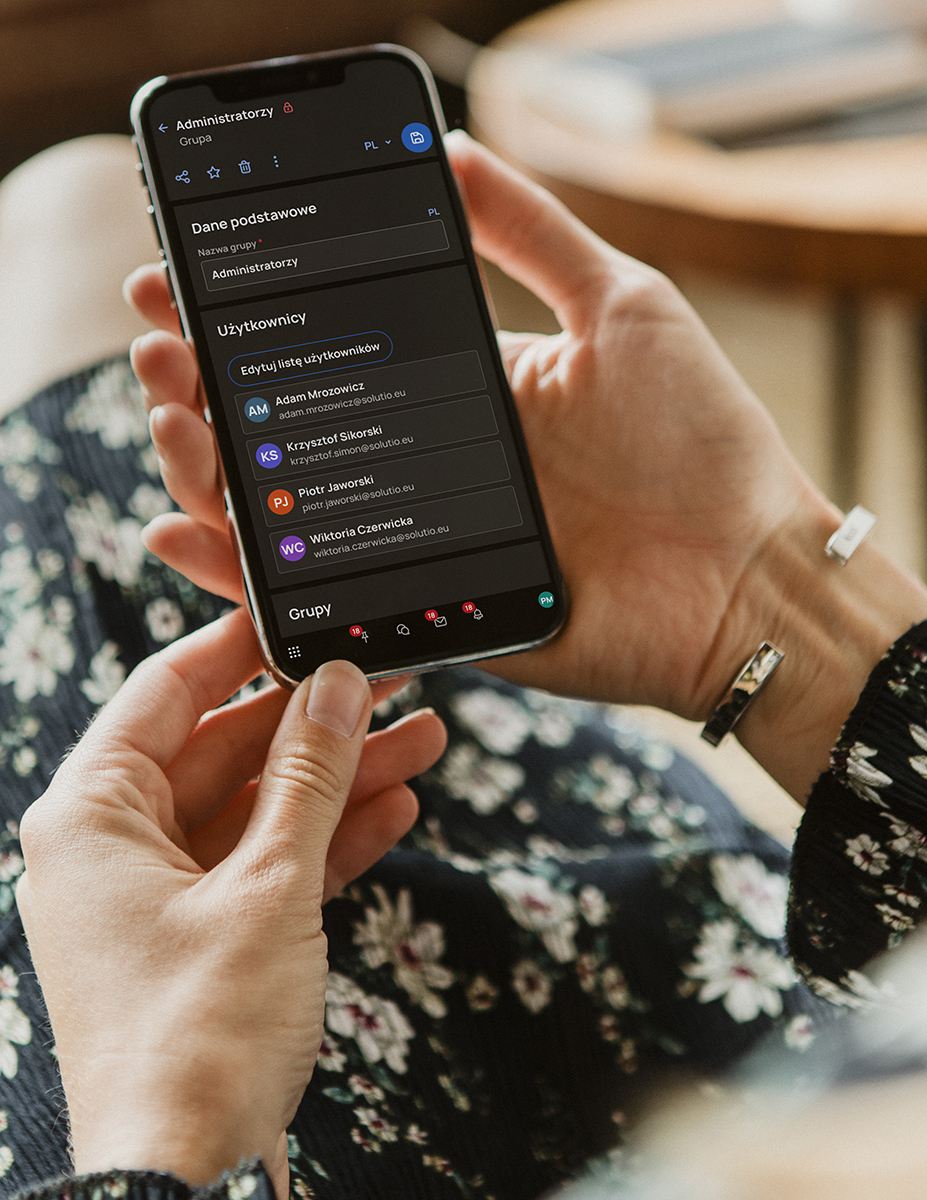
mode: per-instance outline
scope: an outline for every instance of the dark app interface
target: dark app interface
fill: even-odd
[[[264,567],[268,633],[279,661],[295,676],[311,668],[314,635],[324,631],[345,638],[339,652],[363,663],[466,652],[493,637],[512,639],[505,621],[527,626],[526,642],[548,631],[554,605],[551,577],[499,385],[435,144],[437,134],[416,73],[399,59],[348,62],[339,84],[226,104],[203,85],[163,93],[148,109],[149,142],[156,150],[175,233],[190,277],[185,309],[209,351],[210,404],[225,451],[237,461],[239,482],[229,479],[240,532]]]

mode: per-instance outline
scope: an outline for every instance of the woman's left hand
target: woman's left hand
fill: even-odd
[[[444,730],[434,713],[420,713],[364,740],[373,702],[388,686],[372,687],[350,663],[328,663],[290,695],[274,687],[212,712],[261,670],[253,630],[241,610],[163,650],[140,666],[99,716],[21,824],[25,868],[17,898],[50,1016],[70,1115],[76,1171],[83,1173],[114,1168],[168,1170],[195,1184],[206,1183],[247,1156],[261,1155],[281,1196],[288,1194],[285,1131],[312,1073],[323,1030],[326,949],[321,904],[390,848],[415,820],[416,801],[402,781],[427,769],[444,749]]]

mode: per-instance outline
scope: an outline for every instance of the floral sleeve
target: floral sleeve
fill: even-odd
[[[148,1171],[133,1171],[115,1170],[105,1173],[61,1178],[18,1193],[14,1200],[275,1200],[274,1189],[261,1163],[254,1160],[242,1163],[235,1171],[224,1173],[220,1179],[209,1186],[194,1188],[170,1174]]]
[[[874,671],[831,756],[831,765],[814,786],[794,847],[788,932],[791,950],[798,967],[818,992],[851,1006],[863,1003],[870,988],[860,969],[879,952],[892,947],[921,919],[927,887],[927,622],[913,627],[892,646]]]

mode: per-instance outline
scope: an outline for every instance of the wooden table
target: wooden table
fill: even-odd
[[[832,295],[836,353],[834,449],[839,504],[855,503],[858,414],[859,298],[868,291],[900,291],[920,305],[927,300],[927,135],[728,151],[705,141],[661,129],[621,142],[558,120],[519,89],[518,73],[507,70],[504,57],[490,52],[477,61],[469,81],[471,117],[476,134],[548,187],[596,231],[627,252],[666,271],[693,268],[761,284],[814,285]],[[575,0],[547,10],[509,30],[491,49],[510,50],[527,44],[578,50],[611,50],[787,16],[782,0]]]

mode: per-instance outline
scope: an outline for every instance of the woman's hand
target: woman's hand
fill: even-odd
[[[767,412],[740,379],[684,299],[664,277],[603,243],[554,200],[462,134],[454,133],[446,144],[465,197],[477,250],[550,304],[564,328],[560,335],[502,334],[500,340],[571,604],[568,622],[557,639],[532,652],[486,664],[516,682],[612,701],[655,704],[686,717],[704,719],[719,702],[732,679],[765,639],[785,650],[786,658],[738,731],[752,753],[799,799],[808,793],[875,661],[909,623],[927,614],[927,593],[867,544],[843,573],[822,551],[841,518],[795,463]],[[134,362],[152,408],[152,433],[161,455],[167,487],[190,516],[166,515],[148,528],[148,547],[196,581],[230,596],[237,594],[237,568],[225,533],[211,439],[202,422],[196,362],[189,348],[169,333],[153,333],[135,343]],[[160,272],[144,269],[129,279],[129,296],[161,328],[178,332]]]
[[[489,666],[517,681],[594,698],[656,704],[690,717],[707,713],[745,658],[769,632],[749,633],[728,656],[718,636],[746,570],[760,550],[801,505],[823,504],[788,453],[770,417],[734,371],[685,301],[663,276],[606,245],[551,198],[464,135],[451,135],[446,143],[468,207],[476,248],[552,306],[565,331],[554,337],[502,334],[501,343],[572,608],[564,632],[546,647]],[[198,372],[192,348],[178,340],[177,313],[167,302],[162,270],[143,269],[128,280],[128,295],[140,310],[168,333],[148,334],[133,346],[133,361],[151,409],[151,428],[167,489],[187,514],[159,517],[145,533],[148,547],[196,582],[230,597],[239,598],[239,570],[227,536],[211,432],[203,422]]]
[[[274,687],[212,712],[262,669],[250,623],[241,609],[155,655],[137,668],[61,767],[47,793],[26,812],[21,831],[26,868],[16,896],[47,1003],[68,1102],[76,1170],[81,1173],[118,1167],[166,1170],[201,1185],[255,1153],[266,1162],[279,1196],[287,1195],[286,1129],[311,1075],[322,1034],[327,966],[321,903],[388,850],[416,818],[416,801],[402,781],[429,767],[444,748],[444,728],[433,714],[422,712],[364,741],[374,695],[362,673],[350,663],[328,663],[291,695]]]

